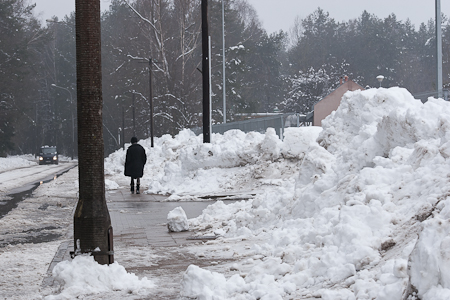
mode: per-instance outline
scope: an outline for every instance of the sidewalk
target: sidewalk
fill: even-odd
[[[125,249],[136,247],[148,247],[148,250],[157,248],[159,253],[169,253],[178,248],[184,245],[201,242],[201,240],[187,239],[195,234],[189,231],[174,233],[169,233],[166,225],[168,212],[181,205],[189,219],[199,216],[204,208],[216,201],[188,202],[160,202],[168,197],[160,195],[138,194],[140,195],[132,194],[127,190],[122,190],[108,191],[106,194],[106,199],[112,223],[114,238],[114,251],[118,248]],[[47,276],[42,283],[43,286],[53,286],[55,283],[52,277],[52,271],[55,265],[64,260],[70,260],[70,252],[73,251],[73,222],[68,229],[67,237],[61,244],[47,272]],[[180,270],[184,270],[191,262],[185,261],[181,266],[179,261],[174,257],[172,268],[176,265]],[[142,268],[149,267],[143,265]]]
[[[166,225],[168,213],[176,207],[181,206],[184,210],[188,218],[193,218],[199,216],[204,208],[215,201],[199,202],[159,202],[167,198],[166,196],[141,194],[138,195],[122,190],[107,193],[107,202],[114,232],[114,242],[124,243],[127,245],[139,246],[168,247],[179,246],[198,241],[186,240],[194,233],[187,231],[188,232],[169,233]]]

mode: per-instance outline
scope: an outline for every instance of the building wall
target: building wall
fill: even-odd
[[[339,105],[343,96],[347,91],[364,90],[360,85],[350,80],[347,80],[335,90],[323,99],[317,103],[314,107],[314,111],[313,126],[322,126],[322,120],[325,118],[338,108]]]

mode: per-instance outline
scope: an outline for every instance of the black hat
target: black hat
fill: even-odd
[[[137,143],[138,141],[139,140],[135,137],[132,137],[131,140],[132,145],[133,143]]]

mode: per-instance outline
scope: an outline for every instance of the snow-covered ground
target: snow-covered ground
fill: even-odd
[[[39,186],[34,192],[32,197],[26,199],[19,203],[18,207],[0,219],[0,264],[2,271],[0,277],[0,299],[41,299],[45,293],[41,286],[42,281],[45,277],[50,264],[62,240],[33,244],[28,241],[38,236],[52,236],[64,239],[73,216],[73,208],[76,203],[77,191],[77,169],[74,168],[60,178]],[[23,177],[16,180],[25,183],[29,183],[27,177]],[[29,172],[24,168],[25,175]]]
[[[73,162],[55,165],[43,165],[39,166],[36,162],[28,166],[15,169],[11,169],[7,171],[0,172],[0,195],[9,193],[13,190],[17,193],[17,189],[24,190],[30,189],[29,183],[34,183],[41,180],[51,178],[63,172],[69,168],[77,165]],[[20,164],[25,161],[26,162],[28,160],[24,160],[19,157],[13,157],[12,159],[16,161]],[[2,203],[0,200],[0,205]]]
[[[251,199],[226,205],[220,201],[208,207],[199,217],[189,220],[189,228],[205,235],[219,235],[218,239],[202,245],[190,246],[189,250],[199,257],[233,258],[233,262],[223,267],[202,268],[192,265],[188,267],[180,284],[181,299],[358,299],[450,299],[450,103],[438,99],[430,99],[424,105],[403,88],[381,88],[346,93],[338,110],[323,121],[323,127],[287,128],[282,142],[271,128],[265,134],[230,131],[223,135],[213,134],[211,144],[202,144],[202,138],[185,129],[175,137],[165,136],[155,139],[155,147],[151,149],[148,139],[139,142],[147,151],[148,159],[141,185],[149,193],[170,194],[169,201],[189,201],[215,195],[254,195]],[[82,284],[73,279],[78,274],[101,277],[101,267],[86,260],[76,260],[57,266],[55,276],[70,274],[60,295],[48,296],[48,299],[64,299],[77,296]],[[129,182],[123,175],[124,151],[120,149],[105,159],[106,185],[108,189],[128,186]],[[123,287],[112,285],[108,279],[97,283],[87,295],[109,288],[123,294]],[[2,266],[14,260],[8,258],[13,247],[29,249],[24,245],[0,249],[0,262]],[[130,278],[127,282],[138,290],[141,283],[148,288],[154,283],[144,278]],[[109,270],[124,271],[116,265]],[[25,276],[35,272],[30,269]]]
[[[6,171],[23,167],[27,167],[29,166],[36,165],[37,163],[33,155],[22,155],[20,156],[11,156],[6,158],[2,157],[0,157],[0,173]]]
[[[2,173],[6,171],[18,169],[38,165],[38,161],[33,154],[27,154],[25,155],[10,156],[5,158],[4,157],[0,157],[0,173]],[[61,155],[59,155],[59,161],[62,162],[74,162],[74,160],[72,160],[68,157]]]

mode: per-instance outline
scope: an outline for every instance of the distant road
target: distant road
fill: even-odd
[[[0,194],[7,194],[14,190],[14,193],[21,189],[25,190],[29,188],[29,185],[37,182],[47,180],[60,174],[76,166],[78,164],[75,162],[61,162],[57,165],[35,165],[7,171],[0,173]]]

